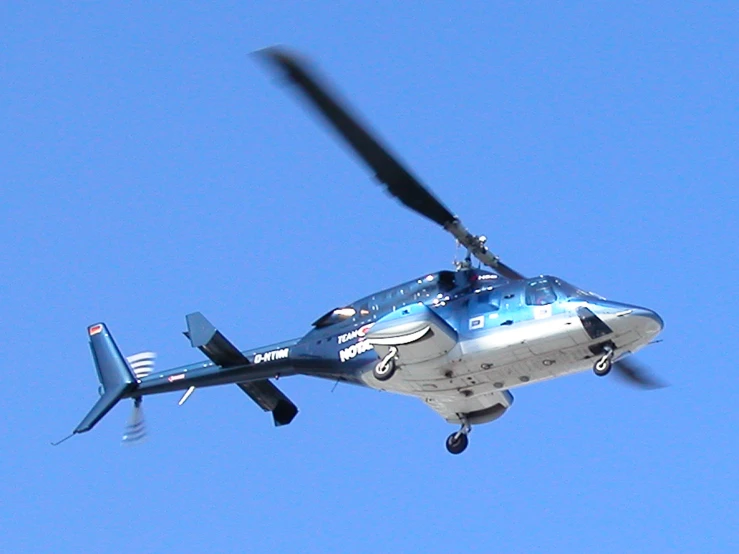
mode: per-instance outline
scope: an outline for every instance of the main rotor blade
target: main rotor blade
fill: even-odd
[[[382,145],[358,121],[329,91],[327,86],[309,73],[305,64],[296,57],[277,47],[272,47],[258,52],[286,72],[287,76],[305,95],[319,112],[348,143],[353,149],[373,170],[377,179],[386,185],[390,193],[397,197],[405,205],[442,226],[449,224],[455,219],[453,214],[437,199]]]
[[[491,253],[481,238],[470,233],[456,216],[452,213],[374,137],[368,131],[364,125],[329,92],[329,88],[312,75],[303,62],[283,49],[272,47],[257,52],[262,56],[284,71],[289,80],[299,88],[312,105],[347,142],[374,172],[377,179],[385,185],[388,191],[406,206],[440,225],[449,232],[478,259],[505,277],[511,279],[521,279],[523,276],[499,261],[498,257]]]
[[[617,362],[613,366],[617,374],[624,379],[630,384],[642,388],[650,390],[667,387],[668,384],[656,378],[645,368],[636,362],[629,358],[628,360],[621,360]]]

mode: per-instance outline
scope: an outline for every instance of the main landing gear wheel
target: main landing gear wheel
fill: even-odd
[[[608,374],[611,370],[613,361],[614,353],[613,349],[609,346],[605,346],[604,348],[603,355],[595,363],[593,367],[594,373],[598,376],[604,376]]]
[[[446,441],[446,447],[449,453],[456,455],[462,453],[467,447],[469,442],[468,435],[471,431],[471,427],[465,416],[460,416],[462,421],[462,425],[459,431],[450,435]]]
[[[378,362],[373,370],[374,377],[379,381],[385,381],[389,379],[394,375],[396,368],[395,357],[398,351],[397,347],[391,346],[387,354]]]

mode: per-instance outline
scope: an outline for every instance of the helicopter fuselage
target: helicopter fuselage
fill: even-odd
[[[491,402],[512,401],[509,389],[589,369],[607,346],[613,349],[614,359],[633,353],[650,343],[664,326],[656,312],[640,307],[611,301],[577,288],[556,277],[541,276],[512,282],[479,268],[459,271],[440,271],[391,288],[328,312],[314,323],[314,328],[302,338],[242,352],[248,363],[241,367],[223,368],[210,361],[192,364],[143,378],[135,392],[135,396],[263,378],[276,378],[298,374],[319,377],[419,397],[455,424],[463,416],[482,423]],[[394,358],[398,369],[389,380],[378,380],[372,370],[395,342],[398,350]],[[420,335],[414,339],[408,322]],[[474,420],[476,411],[481,413],[479,421]]]

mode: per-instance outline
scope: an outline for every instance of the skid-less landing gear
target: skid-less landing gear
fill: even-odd
[[[598,376],[604,376],[608,374],[611,370],[613,361],[614,353],[613,348],[609,345],[605,345],[603,348],[603,352],[601,356],[595,363],[593,367],[594,373]]]
[[[446,447],[449,453],[456,455],[462,453],[467,447],[469,442],[468,435],[471,431],[471,427],[465,417],[462,417],[462,425],[459,431],[450,435],[446,441]]]
[[[386,381],[392,377],[396,369],[395,358],[399,349],[394,346],[390,346],[388,353],[378,362],[373,370],[374,377],[379,381]]]

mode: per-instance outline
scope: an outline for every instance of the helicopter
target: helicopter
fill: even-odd
[[[663,384],[629,356],[652,343],[663,328],[663,320],[651,309],[609,300],[550,275],[528,277],[505,264],[488,247],[486,237],[475,235],[409,171],[323,83],[304,59],[281,47],[270,47],[254,54],[284,77],[371,170],[388,192],[408,208],[444,228],[467,253],[452,269],[429,273],[333,309],[316,319],[305,336],[242,352],[199,312],[187,315],[185,337],[208,359],[172,369],[155,370],[153,353],[145,352],[124,358],[105,323],[90,325],[87,331],[100,386],[100,398],[68,438],[89,431],[122,399],[133,399],[133,409],[122,440],[135,443],[146,435],[141,405],[143,396],[184,390],[179,405],[184,404],[197,388],[228,384],[237,386],[266,412],[271,412],[275,427],[290,424],[299,409],[272,381],[301,374],[419,398],[457,429],[446,438],[446,450],[457,455],[467,448],[472,427],[499,419],[513,404],[511,389],[588,370],[603,378],[615,369],[632,384],[645,388],[658,388]]]

